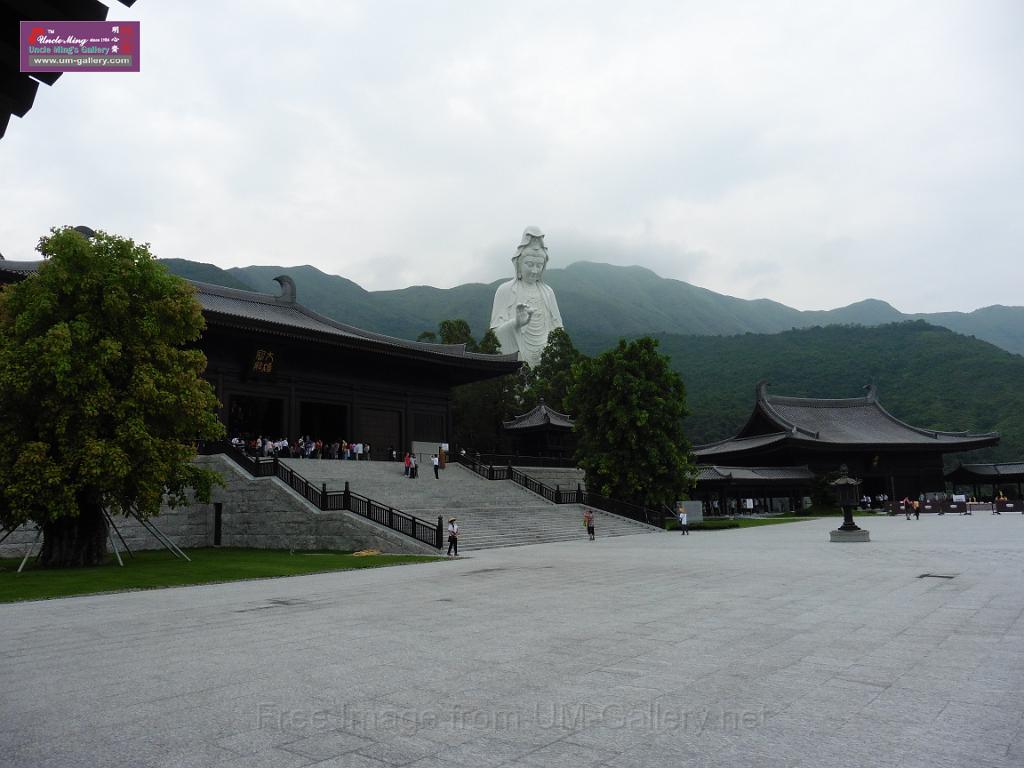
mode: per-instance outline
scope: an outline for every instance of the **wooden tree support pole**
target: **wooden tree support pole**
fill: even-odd
[[[17,572],[21,573],[29,558],[33,549],[38,541],[43,531],[42,527],[37,527],[37,532],[33,541],[29,546],[21,563],[18,568]]]

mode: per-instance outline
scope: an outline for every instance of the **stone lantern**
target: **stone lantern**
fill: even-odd
[[[853,519],[853,509],[858,505],[860,498],[860,480],[849,476],[847,466],[843,465],[840,469],[841,476],[830,483],[839,505],[843,511],[844,517],[844,522],[839,528],[830,532],[830,541],[843,543],[854,542],[866,542],[870,540],[868,531],[857,526]]]

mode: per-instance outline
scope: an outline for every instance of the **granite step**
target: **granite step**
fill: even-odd
[[[406,478],[401,463],[316,460],[282,460],[285,464],[312,483],[327,486],[328,490],[343,490],[347,481],[351,491],[424,520],[458,518],[461,531],[460,551],[466,552],[492,548],[587,539],[582,522],[584,507],[580,505],[557,505],[508,480],[490,481],[457,464],[451,464],[435,479],[431,468],[421,469],[420,478]],[[596,536],[602,538],[657,532],[653,527],[601,511],[595,510]],[[569,471],[561,470],[558,477],[570,477]]]

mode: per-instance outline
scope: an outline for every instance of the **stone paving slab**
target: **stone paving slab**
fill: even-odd
[[[0,606],[0,766],[8,767],[305,766],[786,766],[968,766],[1020,768],[1024,759],[1024,516],[865,518],[873,540],[867,544],[828,544],[832,520],[681,536],[634,536],[483,551],[458,560],[413,566]],[[952,579],[918,578],[927,573],[954,575]]]

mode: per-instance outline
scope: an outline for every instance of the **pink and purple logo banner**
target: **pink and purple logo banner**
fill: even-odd
[[[20,21],[20,71],[24,73],[43,72],[140,72],[140,21]]]

